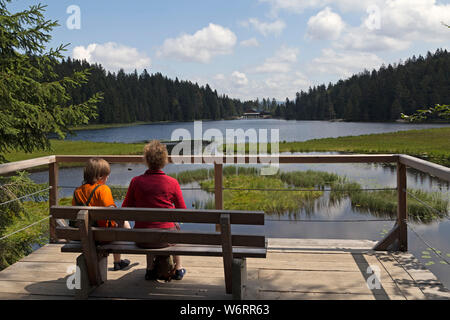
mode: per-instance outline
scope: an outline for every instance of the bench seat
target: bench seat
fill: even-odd
[[[267,241],[264,235],[250,234],[235,234],[231,232],[231,224],[239,225],[264,226],[264,212],[258,211],[198,210],[159,208],[66,207],[62,206],[52,206],[50,212],[55,220],[60,225],[55,228],[55,237],[68,242],[61,248],[61,252],[81,253],[76,259],[77,269],[75,276],[75,297],[85,300],[93,290],[107,281],[107,259],[110,254],[140,254],[190,256],[207,256],[223,258],[224,270],[225,290],[227,294],[232,294],[234,299],[243,299],[246,286],[247,276],[246,258],[265,258],[267,251]],[[179,231],[159,229],[100,228],[93,226],[94,222],[100,220],[131,221],[141,221],[156,222],[160,221],[189,223],[216,224],[216,232],[196,231]],[[172,243],[176,245],[156,249],[150,249],[138,247],[135,242],[148,243]],[[71,227],[62,221],[67,220],[76,221],[76,227]]]
[[[205,256],[222,257],[223,253],[222,246],[218,245],[200,245],[178,244],[169,247],[157,249],[147,249],[139,247],[133,242],[116,241],[108,244],[96,246],[97,252],[103,254],[109,254],[113,253],[124,254],[138,254],[171,255],[198,256]],[[233,246],[232,251],[234,258],[266,258],[267,246],[266,244],[266,248],[254,248]],[[66,244],[61,248],[61,252],[78,253],[83,253],[83,248],[81,242],[77,241],[73,241],[73,242]]]

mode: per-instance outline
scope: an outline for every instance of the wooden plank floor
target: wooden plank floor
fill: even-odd
[[[288,299],[292,300],[303,299],[358,299],[398,299],[402,300],[419,299],[450,299],[450,293],[440,283],[433,274],[424,267],[409,253],[374,252],[370,250],[374,242],[366,240],[292,239],[269,239],[269,251],[266,259],[248,259],[248,283],[245,299]],[[195,299],[226,300],[232,297],[225,292],[222,258],[210,257],[181,257],[188,272],[183,280],[166,283],[144,280],[145,268],[145,255],[125,255],[132,263],[126,270],[112,271],[112,256],[109,257],[108,281],[91,294],[90,299]],[[49,244],[39,249],[0,273],[0,299],[73,299],[73,292],[67,288],[66,282],[78,254],[60,253],[61,245]],[[380,288],[368,289],[367,280],[371,281],[372,273],[366,273],[369,266],[379,271],[381,283]]]

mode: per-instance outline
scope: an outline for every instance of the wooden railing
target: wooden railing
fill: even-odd
[[[408,246],[407,239],[407,183],[406,166],[437,177],[446,181],[450,181],[450,168],[406,155],[382,154],[384,155],[276,155],[254,156],[226,156],[222,157],[208,156],[175,156],[169,157],[169,162],[180,163],[202,164],[206,163],[214,164],[215,174],[215,205],[218,210],[223,209],[223,164],[266,164],[270,162],[282,164],[328,163],[395,163],[397,167],[397,186],[398,202],[397,219],[395,225],[388,235],[375,246],[373,250],[394,250],[407,251]],[[84,163],[93,155],[77,155],[63,156],[57,155],[10,163],[0,164],[0,175],[44,165],[48,165],[50,191],[49,200],[49,206],[58,205],[58,180],[59,164],[73,162]],[[104,156],[98,155],[110,163],[143,163],[143,156]],[[57,241],[55,232],[56,226],[60,222],[50,217],[50,242]]]

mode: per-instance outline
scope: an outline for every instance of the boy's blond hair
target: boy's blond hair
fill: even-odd
[[[111,171],[109,163],[105,160],[101,158],[97,158],[95,157],[89,159],[85,168],[84,169],[84,183],[90,184],[92,185],[99,181],[100,179],[105,177],[109,175]]]
[[[163,168],[168,162],[168,152],[166,146],[158,140],[151,140],[144,148],[144,159],[149,169],[154,170],[159,170]]]

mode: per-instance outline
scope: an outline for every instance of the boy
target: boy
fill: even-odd
[[[106,184],[106,183],[111,171],[109,163],[103,159],[99,158],[90,158],[84,170],[84,180],[82,185],[75,190],[72,202],[72,205],[77,206],[88,206],[111,207],[116,207],[112,195],[110,188]],[[120,254],[114,254],[114,270],[116,271],[126,268],[130,263],[128,259],[122,260]],[[110,220],[101,220],[96,222],[96,227],[114,228],[120,226],[117,222]],[[122,225],[126,228],[131,228],[127,220]]]

